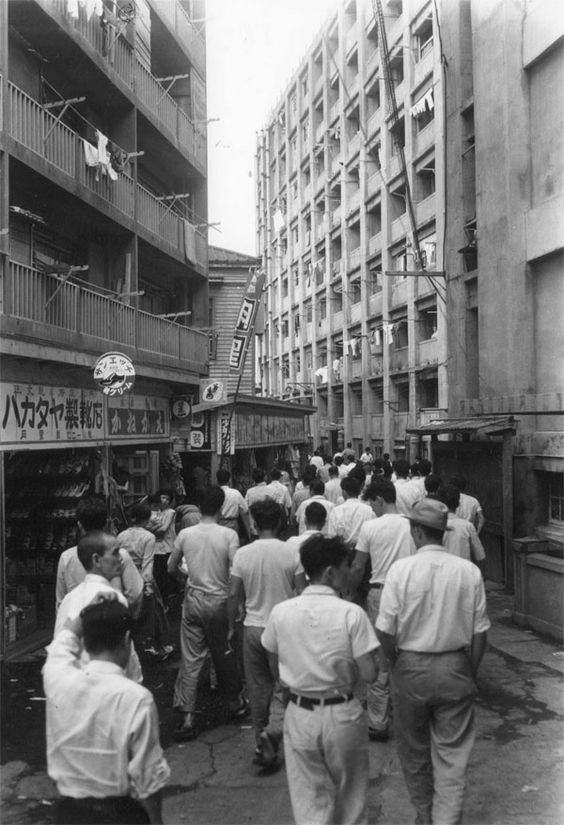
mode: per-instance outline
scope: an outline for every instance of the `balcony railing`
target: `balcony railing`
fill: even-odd
[[[208,359],[208,336],[200,331],[174,323],[129,306],[118,300],[15,262],[10,262],[3,288],[3,314],[8,317],[31,321],[46,326],[82,336],[87,335],[101,339],[108,344],[121,344],[159,355],[206,364]],[[42,341],[45,337],[44,331],[39,331],[38,336]]]
[[[416,351],[416,362],[418,366],[433,365],[438,363],[438,342],[436,338],[421,341],[417,344]]]
[[[177,37],[186,47],[194,64],[203,76],[205,73],[205,47],[204,40],[194,26],[189,16],[177,0],[153,0],[152,4],[157,12],[168,24]]]
[[[123,38],[116,35],[115,27],[110,26],[105,33],[96,14],[92,14],[89,21],[81,12],[76,20],[67,14],[67,0],[52,0],[48,6],[49,12],[53,10],[70,22],[76,30],[96,52],[106,58],[108,65],[129,88],[133,89],[152,114],[169,130],[183,148],[194,155],[199,163],[206,166],[206,143],[204,135],[198,132],[194,124],[146,67],[139,61],[129,43]],[[205,73],[204,43],[177,0],[157,0],[156,11],[167,20],[179,38],[187,42],[201,73]]]
[[[137,220],[141,225],[172,246],[175,251],[181,254],[185,253],[184,242],[184,220],[165,206],[159,199],[125,173],[119,173],[116,180],[112,180],[97,167],[86,166],[82,139],[72,130],[60,122],[47,110],[17,87],[9,83],[10,122],[9,132],[12,138],[118,210],[130,219],[134,218],[137,205]],[[207,264],[207,245],[205,236],[195,230],[196,263],[205,268]]]

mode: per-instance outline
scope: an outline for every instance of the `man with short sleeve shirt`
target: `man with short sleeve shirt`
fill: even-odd
[[[377,478],[367,489],[364,495],[366,501],[370,503],[376,517],[363,523],[361,527],[351,570],[351,581],[354,591],[361,583],[368,562],[370,566],[369,587],[366,602],[366,609],[371,622],[375,623],[378,615],[382,590],[388,572],[393,563],[399,559],[412,555],[415,551],[408,520],[397,512],[396,503],[396,489],[392,482],[383,478]],[[385,741],[389,737],[390,706],[389,671],[386,658],[381,655],[378,677],[367,689],[367,704],[369,731],[369,737],[375,741]]]
[[[427,498],[418,502],[408,514],[412,535],[417,551],[415,555],[396,561],[388,572],[382,594],[376,630],[392,671],[392,695],[394,710],[394,726],[400,759],[411,800],[417,812],[417,822],[456,825],[461,822],[467,767],[474,741],[473,703],[476,692],[475,677],[485,650],[487,629],[491,626],[486,611],[485,592],[480,572],[474,564],[447,552],[441,543],[447,524],[448,509],[444,503]]]
[[[260,638],[274,605],[300,592],[305,585],[305,577],[297,548],[277,539],[282,514],[280,506],[270,498],[252,504],[252,516],[259,530],[259,539],[239,549],[234,557],[228,603],[229,639],[234,635],[236,619],[240,605],[244,604],[246,612],[244,621],[243,656],[246,684],[257,747],[256,755],[260,759],[262,751],[261,734],[266,728],[277,742],[281,737],[281,718],[285,701],[278,682],[273,675],[268,657],[260,642]]]
[[[217,483],[223,491],[225,497],[220,516],[219,521],[220,526],[224,526],[234,530],[239,536],[239,516],[243,524],[245,535],[250,538],[251,534],[251,528],[248,515],[248,506],[245,500],[239,491],[229,486],[230,474],[228,470],[222,468],[216,472]]]
[[[346,477],[341,480],[341,487],[344,499],[344,503],[336,506],[329,515],[328,526],[328,536],[339,536],[351,549],[355,549],[360,529],[363,523],[373,518],[372,508],[367,504],[359,500],[361,485],[355,477]]]
[[[182,575],[180,567],[183,558],[187,577],[180,632],[181,652],[181,664],[176,680],[173,704],[184,716],[183,724],[174,732],[177,741],[191,741],[199,735],[200,729],[194,713],[199,677],[209,649],[218,679],[218,685],[228,706],[232,718],[242,718],[247,711],[247,704],[240,696],[242,687],[235,656],[228,643],[227,603],[230,568],[240,543],[235,530],[217,524],[225,496],[222,488],[212,486],[204,495],[201,506],[202,518],[199,524],[183,529],[177,536],[174,549],[169,560],[169,574]]]
[[[327,500],[324,494],[325,485],[321,480],[317,479],[310,484],[311,496],[300,503],[296,513],[296,518],[298,525],[298,533],[301,534],[306,531],[306,522],[305,511],[309,504],[313,502],[318,502],[326,511],[326,518],[335,506],[335,505]],[[327,534],[327,528],[325,524],[322,533]]]
[[[349,584],[348,549],[341,539],[318,536],[311,537],[302,547],[300,553],[310,584],[303,594],[274,606],[262,637],[262,645],[278,658],[280,680],[290,690],[284,721],[284,750],[289,789],[295,822],[299,825],[314,823],[364,823],[368,780],[368,742],[365,711],[353,692],[359,679],[370,683],[376,675],[374,652],[379,645],[367,616],[360,607],[338,596],[348,593]]]

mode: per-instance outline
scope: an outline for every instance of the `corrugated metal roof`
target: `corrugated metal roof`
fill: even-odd
[[[242,253],[227,249],[209,245],[208,250],[208,256],[209,264],[215,266],[228,265],[255,266],[260,264],[260,258],[255,257]]]
[[[467,433],[465,434],[477,433],[487,435],[491,435],[504,432],[515,429],[516,424],[515,419],[511,416],[476,416],[476,417],[460,419],[445,419],[433,421],[417,427],[407,427],[405,432],[423,435],[458,433]]]

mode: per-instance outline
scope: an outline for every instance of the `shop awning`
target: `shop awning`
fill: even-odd
[[[511,416],[477,416],[472,418],[454,419],[440,419],[415,427],[406,427],[406,433],[421,435],[458,434],[495,435],[515,430],[517,421]]]

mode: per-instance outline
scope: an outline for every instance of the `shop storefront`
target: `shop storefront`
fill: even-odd
[[[189,493],[192,485],[205,473],[213,483],[217,469],[224,464],[231,470],[233,484],[244,491],[251,483],[251,472],[256,465],[268,470],[276,464],[297,475],[307,462],[308,428],[308,418],[316,409],[311,406],[257,397],[239,395],[234,410],[231,397],[224,405],[207,408],[201,404],[195,406],[190,423],[173,419],[171,427],[174,447],[181,453],[185,470],[184,475]],[[226,441],[225,432],[230,427],[230,437]]]
[[[170,420],[168,399],[136,394],[107,399],[99,390],[74,387],[0,382],[0,479],[2,486],[3,567],[4,571],[2,595],[5,620],[1,651],[8,656],[23,643],[32,646],[34,633],[49,634],[54,619],[56,570],[60,553],[77,542],[76,508],[79,500],[90,493],[104,495],[108,506],[108,517],[120,518],[120,506],[156,491],[170,455]],[[113,477],[123,470],[122,484],[117,486]]]

